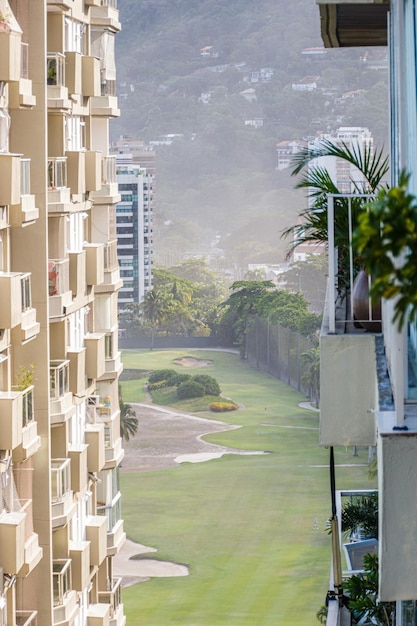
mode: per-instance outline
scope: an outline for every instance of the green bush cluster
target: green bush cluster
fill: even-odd
[[[209,405],[209,409],[214,412],[224,412],[236,410],[238,409],[238,405],[233,402],[229,401],[225,402],[214,402]]]
[[[219,396],[221,392],[219,384],[213,377],[206,375],[198,375],[192,376],[189,374],[180,374],[170,369],[156,370],[149,375],[148,380],[148,390],[151,391],[168,387],[177,387],[177,395],[179,399],[183,399],[197,397],[201,397],[206,395],[213,396]]]

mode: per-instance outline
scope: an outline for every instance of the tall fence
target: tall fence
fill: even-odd
[[[308,396],[309,392],[309,385],[303,381],[303,375],[306,369],[300,356],[314,346],[312,341],[296,332],[277,324],[271,324],[267,318],[253,316],[248,322],[246,334],[246,357],[249,365],[255,369],[266,372]]]

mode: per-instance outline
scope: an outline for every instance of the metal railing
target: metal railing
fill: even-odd
[[[105,334],[105,358],[108,359],[113,359],[114,354],[113,339],[113,332],[109,332]]]
[[[69,391],[69,360],[65,360],[61,361],[57,360],[52,360],[50,363],[50,400],[57,400]]]
[[[55,607],[63,604],[67,595],[71,589],[71,559],[58,559],[53,561],[53,603]]]
[[[71,489],[70,464],[70,459],[51,459],[51,492],[52,502],[58,502],[62,501],[66,493],[68,493]]]
[[[113,618],[117,612],[117,610],[121,603],[121,584],[122,578],[114,578],[109,581],[108,580],[110,589],[107,591],[98,591],[99,603],[110,604],[110,617]]]
[[[28,424],[34,420],[34,416],[33,397],[34,386],[32,385],[24,390],[22,393],[22,427],[26,427]]]
[[[116,96],[116,80],[109,80],[107,79],[102,82],[101,83],[101,96]]]
[[[30,178],[30,166],[31,160],[27,158],[21,158],[21,187],[20,191],[21,195],[30,195],[31,191]]]
[[[27,43],[21,42],[21,78],[24,79],[28,79],[29,77],[29,44]]]
[[[21,300],[22,304],[21,308],[22,312],[32,308],[31,289],[31,273],[27,273],[22,275],[21,280]]]
[[[16,626],[37,626],[37,611],[32,611],[16,610]]]
[[[112,505],[106,506],[97,506],[97,514],[103,516],[107,517],[107,532],[111,533],[118,522],[122,519],[121,514],[121,496],[120,491],[113,501]]]
[[[111,7],[112,8],[117,9],[117,0],[101,0],[101,6]]]
[[[107,243],[104,248],[104,267],[105,271],[110,271],[114,270],[118,268],[117,245],[117,239]]]
[[[66,188],[67,186],[67,157],[48,157],[48,189],[51,190]]]
[[[329,334],[335,334],[338,324],[345,326],[346,322],[354,322],[355,318],[353,297],[349,297],[349,305],[345,314],[341,314],[337,304],[341,297],[346,300],[346,295],[351,296],[354,286],[355,279],[359,271],[360,260],[352,245],[352,237],[358,214],[366,209],[366,204],[373,200],[375,196],[370,194],[329,194],[327,203],[328,245],[328,281],[327,310],[329,321]],[[344,229],[345,240],[343,250],[337,247],[336,234],[336,223],[338,231]],[[375,317],[371,301],[368,297],[368,309],[369,315],[365,321],[380,322],[380,318]],[[371,287],[371,277],[368,277],[368,286]]]

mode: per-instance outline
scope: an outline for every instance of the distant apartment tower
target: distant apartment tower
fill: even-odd
[[[119,292],[119,309],[129,303],[141,303],[147,291],[151,290],[153,285],[152,278],[152,227],[154,174],[140,165],[132,154],[119,154],[116,159],[117,166],[116,173],[121,199],[116,208],[117,244],[117,251],[123,285]]]
[[[319,166],[327,169],[332,179],[339,189],[340,193],[350,193],[354,191],[355,182],[360,187],[363,178],[355,167],[345,160],[331,156],[327,157],[321,157],[320,159],[311,161],[310,166],[313,167]],[[370,148],[372,154],[373,148],[373,140],[372,135],[368,128],[362,127],[341,127],[333,134],[322,134],[309,143],[310,148],[318,147],[322,139],[325,139],[340,147],[344,144],[351,150],[356,150],[363,154],[366,148]]]

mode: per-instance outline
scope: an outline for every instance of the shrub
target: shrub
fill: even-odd
[[[152,371],[148,378],[148,383],[153,383],[161,381],[168,381],[172,376],[176,375],[176,374],[175,370],[169,369],[162,369],[158,370]]]
[[[169,386],[168,383],[169,382],[165,380],[161,380],[161,381],[154,382],[152,383],[148,383],[148,391],[151,391],[164,388]]]
[[[192,380],[199,383],[203,385],[205,390],[205,395],[219,396],[221,392],[220,387],[216,379],[208,375],[197,375],[193,376]]]
[[[191,375],[189,374],[175,374],[166,382],[168,382],[168,386],[178,386],[182,383],[191,379]]]
[[[206,395],[204,386],[200,383],[192,379],[190,379],[180,384],[177,389],[177,397],[180,399],[185,399],[189,398],[202,397]]]
[[[214,412],[224,412],[236,410],[238,409],[238,405],[233,402],[214,402],[209,405],[209,409]]]

